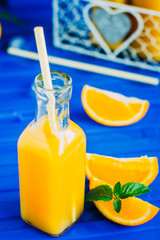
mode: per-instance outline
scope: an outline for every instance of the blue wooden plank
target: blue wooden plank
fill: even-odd
[[[137,123],[131,126],[123,127],[109,127],[101,125],[97,123],[90,119],[87,115],[83,114],[84,117],[77,116],[77,115],[73,113],[72,115],[72,119],[84,129],[86,134],[91,137],[96,135],[107,138],[110,140],[112,140],[116,139],[116,141],[119,139],[123,140],[127,139],[138,138],[136,139],[143,138],[150,138],[155,137],[159,138],[160,134],[160,123],[157,121],[153,128],[151,123],[148,121],[145,125],[143,120],[142,119],[140,123]],[[0,142],[5,143],[5,142],[9,142],[17,140],[19,136],[26,126],[32,121],[34,117],[34,113],[23,114],[23,113],[14,112],[12,113],[8,113],[0,114],[0,123],[2,124],[0,127]],[[80,112],[79,115],[81,114]]]
[[[13,217],[0,219],[0,231],[8,231],[20,229],[31,228],[31,226],[26,223],[22,220],[20,216],[16,217]]]
[[[6,200],[10,193],[12,197],[12,191],[13,193],[13,197],[15,197],[14,192],[17,192],[19,189],[19,183],[18,174],[14,176],[5,176],[1,177],[0,187],[1,197],[3,199],[4,199],[6,195]],[[159,194],[160,188],[160,186],[158,184],[160,180],[160,176],[158,175],[156,179],[151,185],[152,193],[149,193],[145,195],[142,195],[141,198],[152,203],[156,201],[159,204],[156,206],[160,207],[160,197],[158,193],[157,195],[157,191]],[[88,181],[86,177],[86,193],[88,190]],[[10,199],[7,200],[10,201]],[[18,165],[17,168],[18,170]]]
[[[19,189],[19,182],[18,175],[14,175],[16,176],[11,176],[1,177],[0,186],[0,192],[13,191],[17,190],[16,191]]]
[[[111,140],[107,135],[106,137],[101,135],[92,135],[86,134],[87,138],[87,152],[100,154],[105,155],[119,157],[117,156],[126,157],[124,156],[132,157],[148,155],[151,156],[155,156],[159,157],[159,153],[160,151],[159,147],[160,143],[160,138],[155,138],[157,137],[151,138],[140,138],[134,139],[130,138],[120,139],[122,140],[114,138],[116,139],[111,138]],[[5,161],[7,165],[8,164],[15,164],[17,161],[17,138],[11,144],[4,144],[0,147],[2,148],[1,153],[3,157],[2,158],[0,165],[5,165]],[[12,145],[14,143],[14,148]],[[6,153],[7,149],[9,151]]]
[[[33,8],[31,9],[35,8],[35,10],[38,8],[42,9],[43,8],[44,10],[45,6],[48,10],[50,8],[51,2],[50,0],[41,1],[37,0],[33,0],[35,1],[29,0],[24,2],[17,0],[8,0],[8,5],[11,9],[14,8],[24,8],[22,9],[27,8]]]
[[[6,230],[11,231],[9,230],[15,229],[13,230],[19,229],[22,223],[20,219],[19,200],[19,195],[18,191],[14,191],[10,192],[5,192],[1,193],[0,204],[0,215],[2,220],[4,218],[3,223],[0,227],[1,229],[4,224],[4,227],[3,231]],[[78,223],[96,222],[103,221],[106,225],[110,224],[110,223],[95,207],[93,203],[86,203],[84,212],[81,217],[78,221]],[[143,199],[152,203],[153,204],[158,206],[156,200],[155,201],[156,194],[155,190],[156,186],[153,186],[156,184],[152,184],[153,194],[146,194],[145,198],[143,195]],[[120,229],[122,227],[117,224],[112,223],[112,224],[117,226],[117,229]],[[25,228],[27,227],[24,223],[21,227],[21,228]],[[152,220],[152,221],[156,221],[156,218]],[[148,223],[149,227],[151,223],[151,222]],[[141,228],[142,227],[143,229],[143,225],[139,227]],[[125,233],[127,229],[128,228],[125,228]],[[5,223],[7,224],[9,225],[5,226]],[[157,190],[159,191],[159,186]],[[0,220],[1,223],[3,221],[1,220]],[[160,204],[160,199],[159,202]],[[108,230],[108,225],[107,228]]]
[[[17,201],[6,201],[2,203],[1,202],[0,215],[0,219],[9,218],[20,216],[20,207],[19,200]]]
[[[8,166],[4,165],[6,166],[1,166],[0,173],[0,179],[1,177],[10,176],[17,176],[18,174],[18,170],[17,163],[16,165],[12,165]]]
[[[113,239],[123,239],[125,238],[133,240],[136,237],[141,235],[141,239],[148,239],[148,236],[152,237],[156,237],[155,234],[155,230],[158,235],[160,231],[158,222],[159,220],[157,217],[156,220],[152,220],[152,225],[151,222],[150,222],[141,226],[133,227],[127,227],[118,225],[106,220],[84,223],[78,223],[76,224],[62,236],[58,238],[61,239],[68,239],[72,240],[79,239],[104,239],[108,238]],[[52,238],[48,235],[36,229],[29,228],[27,229],[14,230],[8,231],[4,231],[0,232],[0,235],[1,239],[11,239],[9,238],[16,239],[31,239],[29,240],[36,239],[48,239]],[[157,238],[153,238],[151,239],[155,239]]]
[[[10,97],[12,100],[12,105],[9,98],[8,100],[8,94],[2,95],[4,94],[1,94],[0,99],[1,103],[3,98],[3,104],[1,104],[0,118],[0,122],[1,121],[5,120],[6,117],[10,118],[11,117],[21,120],[23,114],[26,115],[32,114],[32,116],[34,116],[35,108],[36,107],[34,95],[30,94],[33,92],[28,91],[26,92],[22,92],[18,94],[16,93],[10,93]],[[70,104],[71,112],[71,118],[76,122],[81,123],[85,128],[85,124],[87,126],[86,129],[88,128],[88,124],[90,129],[94,128],[101,129],[105,127],[95,122],[86,115],[82,106],[80,98],[80,96],[78,101],[74,101],[75,97],[74,96]],[[142,120],[135,124],[131,126],[127,127],[128,129],[133,128],[137,126],[143,127],[150,126],[160,126],[160,118],[159,120],[160,112],[160,104],[158,103],[156,104],[152,104],[149,109],[146,115]],[[112,127],[112,128],[114,132],[115,127]],[[125,129],[126,127],[121,127]]]
[[[78,70],[71,69],[66,67],[56,66],[57,70],[65,72],[72,76],[73,82],[73,98],[78,93],[80,98],[80,92],[84,84],[87,84],[104,89],[121,93],[127,96],[132,96],[137,97],[143,99],[147,99],[150,101],[154,101],[159,100],[160,95],[159,91],[160,87],[158,86],[154,86],[146,85],[128,81],[105,76],[82,71]],[[29,83],[31,84],[35,77],[40,71],[39,63],[36,61],[29,60],[17,57],[10,56],[10,64],[11,72],[2,72],[0,79],[5,77],[6,81],[2,81],[2,87],[1,89],[5,88],[9,88],[14,89],[16,84],[16,87],[29,87]],[[5,61],[0,63],[3,70],[6,66],[6,64]],[[56,68],[51,64],[51,70]],[[31,67],[27,68],[26,69],[26,64]],[[79,98],[74,99],[77,101]],[[81,76],[81,79],[78,77]],[[14,77],[14,82],[13,80]]]
[[[4,203],[2,202],[6,202],[9,201],[7,202],[17,201],[18,203],[19,199],[19,190],[14,190],[16,191],[9,191],[1,192],[0,197],[0,204]]]

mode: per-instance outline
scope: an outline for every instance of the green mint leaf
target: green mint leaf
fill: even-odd
[[[114,193],[115,197],[119,197],[120,196],[122,192],[121,183],[119,182],[117,182],[114,187]]]
[[[113,203],[114,209],[118,214],[121,210],[122,205],[122,201],[118,198],[116,198]]]
[[[101,185],[99,186],[94,188],[90,190],[87,194],[85,198],[86,201],[98,201],[100,200],[108,202],[108,201],[112,200],[113,197],[113,193],[111,187],[108,185]]]
[[[118,196],[122,199],[124,199],[130,197],[136,196],[150,192],[151,190],[143,184],[131,182],[127,183],[122,186],[122,192],[120,196]]]

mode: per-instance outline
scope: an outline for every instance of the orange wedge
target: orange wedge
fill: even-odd
[[[82,90],[81,100],[82,98],[82,104],[86,112],[92,119],[101,124],[111,126],[124,126],[132,124],[140,120],[146,113],[149,107],[149,103],[147,100],[143,100],[133,97],[127,97],[121,94],[92,87],[88,85],[85,85]]]
[[[104,216],[112,221],[113,221],[120,224],[130,226],[134,226],[142,224],[147,222],[153,218],[158,212],[159,210],[160,209],[138,198],[134,197],[129,197],[131,198],[123,199],[122,202],[122,208],[120,212],[121,213],[118,213],[114,210],[113,203],[114,200],[109,201],[111,202],[95,201],[94,203],[97,208]],[[100,185],[106,184],[106,183],[95,178],[92,178],[89,185],[90,189],[94,188]]]
[[[89,180],[93,177],[97,178],[106,182],[111,185],[113,185],[120,181],[122,185],[128,182],[137,182],[145,184],[147,186],[155,179],[158,173],[158,161],[157,157],[149,157],[145,156],[134,158],[115,158],[107,156],[86,153],[86,174]]]

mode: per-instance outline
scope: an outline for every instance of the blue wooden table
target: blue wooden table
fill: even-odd
[[[35,107],[35,100],[31,88],[34,78],[40,71],[40,67],[38,62],[13,56],[7,54],[5,50],[11,39],[18,36],[23,37],[26,43],[24,48],[36,51],[33,30],[34,26],[40,25],[44,26],[48,50],[48,53],[57,56],[121,69],[126,69],[126,67],[105,62],[100,60],[53,48],[52,43],[52,28],[51,21],[52,11],[50,1],[33,1],[29,0],[25,2],[16,0],[9,0],[7,10],[27,23],[25,26],[18,26],[12,23],[3,22],[3,36],[1,41],[0,60],[0,239],[4,240],[14,239],[18,240],[25,239],[51,239],[52,237],[26,224],[20,216],[19,189],[17,155],[17,140],[20,134],[23,130],[34,117]],[[60,66],[51,65],[51,69],[65,72],[73,78],[73,95],[70,103],[71,119],[81,126],[85,132],[87,137],[87,152],[114,156],[117,157],[133,157],[145,155],[160,157],[160,86],[155,86],[142,84],[125,80],[82,71]],[[125,127],[108,127],[100,125],[89,118],[84,111],[82,106],[80,97],[82,88],[84,84],[89,84],[93,86],[121,93],[127,96],[132,96],[144,99],[148,99],[150,103],[150,107],[148,112],[144,118],[136,124]],[[140,226],[132,227],[121,226],[106,219],[95,207],[92,203],[87,203],[83,214],[76,224],[58,239],[78,240],[82,239],[103,240],[108,239],[112,240],[125,238],[131,240],[135,239],[160,240],[160,213],[149,222]],[[151,185],[152,192],[141,198],[159,207],[160,207],[160,178],[159,175]],[[133,69],[129,68],[126,70],[158,77],[158,73],[149,72],[145,70]],[[88,191],[88,181],[86,178],[86,191]]]

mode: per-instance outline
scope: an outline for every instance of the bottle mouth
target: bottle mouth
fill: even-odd
[[[53,94],[55,96],[57,103],[61,103],[65,101],[70,100],[72,92],[72,81],[71,77],[64,73],[59,71],[51,71],[51,77],[53,89],[49,89],[45,88],[43,79],[42,74],[37,75],[35,78],[34,84],[33,84],[32,88],[37,96],[43,100],[46,101],[48,101],[48,97]]]
[[[45,88],[43,79],[42,74],[42,73],[36,76],[35,79],[33,87],[33,90],[38,93],[40,94],[44,93],[43,94],[51,93],[55,94],[56,93],[60,94],[62,91],[62,93],[72,87],[72,81],[71,77],[64,73],[59,71],[51,71],[51,77],[53,89],[49,89]]]

